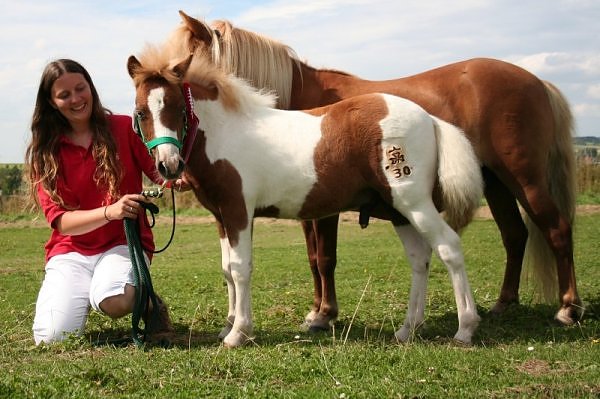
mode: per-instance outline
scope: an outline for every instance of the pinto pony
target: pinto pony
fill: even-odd
[[[228,21],[214,21],[210,26],[180,11],[183,23],[173,31],[166,44],[173,59],[180,59],[191,53],[198,57],[206,57],[222,69],[246,79],[259,88],[274,90],[278,96],[277,106],[284,109],[309,109],[333,103],[360,94],[378,92],[393,94],[409,99],[423,107],[427,112],[461,128],[472,143],[482,168],[485,185],[484,195],[501,234],[507,256],[504,278],[498,299],[491,312],[503,312],[510,303],[518,303],[520,279],[524,258],[530,263],[534,282],[549,301],[559,300],[560,307],[554,318],[564,324],[572,324],[581,312],[581,301],[577,292],[573,255],[572,225],[575,213],[575,170],[572,144],[573,120],[568,104],[557,88],[515,65],[492,59],[473,59],[444,66],[412,76],[386,81],[369,81],[340,71],[316,69],[298,60],[292,49],[267,37],[234,27]],[[309,260],[314,282],[314,305],[305,319],[311,328],[327,328],[338,312],[334,280],[337,238],[338,216],[334,215],[319,220],[303,222]],[[372,209],[372,216],[387,219],[392,217],[383,206]],[[526,214],[522,218],[518,203]]]
[[[223,269],[229,292],[229,307],[226,325],[219,335],[227,347],[238,347],[252,338],[253,328],[250,292],[253,218],[259,216],[305,220],[318,219],[366,204],[376,197],[411,224],[396,227],[397,234],[402,237],[413,271],[408,310],[403,326],[394,335],[404,342],[424,318],[428,263],[433,249],[448,269],[455,294],[459,325],[454,339],[469,344],[479,319],[465,270],[459,236],[438,213],[432,195],[438,183],[441,201],[452,226],[459,228],[469,222],[482,196],[482,178],[475,154],[461,130],[428,114],[418,105],[408,100],[385,94],[368,94],[345,100],[329,106],[306,111],[286,111],[273,108],[276,97],[258,91],[243,80],[227,74],[202,58],[190,66],[192,56],[170,68],[168,59],[161,63],[161,54],[149,48],[141,55],[141,62],[132,55],[128,61],[128,70],[136,88],[136,119],[145,140],[156,143],[155,156],[158,168],[166,179],[175,179],[184,169],[198,200],[215,215],[219,227]],[[185,120],[184,80],[195,102],[194,110],[199,119],[198,134],[185,166],[179,151]]]

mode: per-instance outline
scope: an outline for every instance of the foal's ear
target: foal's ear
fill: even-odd
[[[131,78],[135,78],[138,72],[142,67],[141,63],[139,62],[135,56],[131,55],[128,59],[127,64],[127,69],[129,74]]]
[[[179,10],[179,13],[181,17],[183,22],[192,34],[193,38],[198,41],[204,43],[208,48],[212,43],[212,31],[207,25],[200,21],[187,15],[183,11]],[[190,51],[193,52],[198,45],[190,43]]]
[[[178,64],[173,67],[172,71],[176,74],[178,78],[183,79],[185,76],[193,58],[193,54],[190,54],[186,59],[182,61]]]

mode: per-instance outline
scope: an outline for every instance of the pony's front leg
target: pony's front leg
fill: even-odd
[[[235,318],[235,307],[236,295],[234,283],[231,272],[230,263],[230,254],[231,248],[227,237],[221,237],[220,241],[221,247],[222,271],[227,284],[228,296],[228,312],[225,325],[217,336],[221,341],[228,335],[232,328]]]
[[[407,314],[403,325],[395,334],[396,339],[404,343],[414,336],[415,330],[423,325],[426,299],[429,268],[432,250],[430,246],[416,230],[412,225],[401,225],[399,226],[394,226],[395,230],[402,242],[412,270],[412,277]]]
[[[240,231],[237,243],[232,243],[230,238],[229,245],[230,245],[229,258],[229,271],[233,283],[234,297],[234,316],[233,323],[230,330],[223,340],[224,347],[237,347],[242,345],[253,339],[253,328],[251,304],[251,292],[252,254],[252,226],[250,222],[248,226],[245,230]]]

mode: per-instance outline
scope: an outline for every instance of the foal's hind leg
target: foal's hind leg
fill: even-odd
[[[415,330],[422,325],[424,318],[424,313],[430,261],[432,251],[430,246],[416,230],[412,225],[400,225],[394,227],[403,244],[406,254],[412,269],[412,279],[407,314],[403,325],[395,334],[396,339],[402,342],[406,342],[413,335]]]
[[[420,201],[419,204],[411,207],[401,206],[398,210],[402,212],[416,229],[425,239],[441,260],[447,267],[453,287],[457,308],[459,327],[454,337],[458,341],[469,344],[480,320],[472,294],[465,270],[463,255],[458,234],[447,225],[439,214],[431,201]]]

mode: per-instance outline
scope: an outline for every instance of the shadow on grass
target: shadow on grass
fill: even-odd
[[[546,342],[568,342],[585,341],[597,336],[600,326],[600,294],[587,302],[583,318],[573,326],[563,326],[554,320],[556,306],[543,304],[527,305],[512,304],[502,315],[495,315],[482,308],[477,309],[482,319],[473,339],[474,346],[488,347],[519,343]],[[395,344],[394,331],[400,326],[387,323],[382,327],[379,323],[365,324],[355,320],[351,325],[343,321],[337,321],[331,330],[313,333],[301,331],[298,324],[270,329],[255,329],[255,340],[250,345],[274,347],[292,345],[314,346],[321,345],[330,346],[355,342],[364,342],[380,344]],[[199,330],[182,323],[174,323],[175,334],[170,337],[168,345],[163,342],[145,344],[146,348],[165,346],[183,349],[219,347],[221,343],[218,338],[218,330]],[[415,340],[440,344],[451,343],[458,325],[456,312],[447,312],[441,315],[429,315],[425,321],[425,325],[416,332]],[[116,328],[92,332],[86,335],[87,341],[97,345],[125,346],[132,345],[131,330],[126,328]]]

